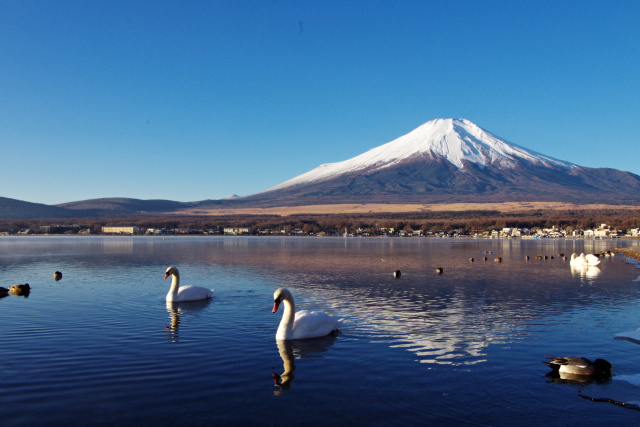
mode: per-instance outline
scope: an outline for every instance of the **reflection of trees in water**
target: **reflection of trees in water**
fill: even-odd
[[[281,374],[273,373],[274,385],[279,388],[273,392],[277,397],[284,391],[289,390],[295,377],[294,372],[296,368],[295,359],[319,358],[323,358],[322,353],[327,352],[329,348],[334,345],[336,338],[336,334],[331,334],[325,337],[299,340],[276,340],[279,353],[283,363],[283,371]]]
[[[166,302],[166,307],[169,314],[170,323],[165,325],[165,329],[167,330],[167,334],[166,338],[168,342],[179,342],[179,330],[181,318],[183,316],[187,316],[201,312],[212,302],[211,298],[206,300],[184,302]]]

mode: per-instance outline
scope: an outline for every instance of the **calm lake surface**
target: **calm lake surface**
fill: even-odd
[[[614,338],[615,334],[640,328],[640,271],[636,263],[621,255],[603,258],[598,267],[576,272],[556,254],[586,253],[639,245],[639,240],[478,240],[422,238],[83,237],[1,237],[0,242],[0,286],[29,283],[33,289],[28,297],[10,295],[0,300],[0,421],[3,426],[316,425],[456,425],[491,426],[640,425],[640,411],[582,398],[578,394],[639,404],[640,348],[636,342]],[[341,333],[326,338],[277,343],[274,336],[282,313],[272,314],[273,291],[280,286],[291,289],[298,309],[320,310],[344,319]],[[583,383],[560,382],[546,376],[545,355],[605,358],[615,366],[610,381]],[[169,264],[180,268],[182,283],[216,288],[213,300],[167,306],[164,300],[171,281],[162,279]],[[281,374],[286,366],[295,368],[294,376],[276,386],[272,373]],[[61,281],[52,280],[56,269],[64,273]],[[400,269],[403,275],[395,279],[391,272]],[[537,261],[536,255],[555,257]]]

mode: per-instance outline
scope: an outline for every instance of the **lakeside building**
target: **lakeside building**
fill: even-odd
[[[225,235],[242,235],[251,234],[251,228],[247,227],[224,227],[223,231]]]
[[[103,226],[102,228],[102,232],[108,234],[138,234],[139,230],[140,229],[136,226],[119,226],[113,227],[107,226]]]

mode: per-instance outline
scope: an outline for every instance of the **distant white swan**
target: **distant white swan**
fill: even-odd
[[[579,266],[583,265],[592,266],[598,265],[602,261],[596,255],[592,254],[587,254],[581,253],[580,255],[573,253],[571,257],[570,265]]]
[[[214,290],[210,290],[203,287],[190,285],[179,287],[180,277],[178,269],[173,266],[167,268],[164,279],[166,280],[169,276],[172,276],[172,282],[171,287],[166,297],[166,302],[174,302],[193,301],[207,299],[212,297]]]
[[[276,312],[281,303],[284,303],[284,312],[276,334],[276,340],[305,339],[325,336],[340,328],[342,321],[321,312],[302,310],[296,313],[294,300],[290,291],[284,288],[280,288],[275,291],[274,296],[274,304],[272,312]]]

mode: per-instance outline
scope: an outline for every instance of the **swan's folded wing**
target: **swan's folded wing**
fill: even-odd
[[[341,321],[322,312],[303,310],[296,312],[293,328],[293,339],[299,339],[321,337],[329,334],[340,327]]]

